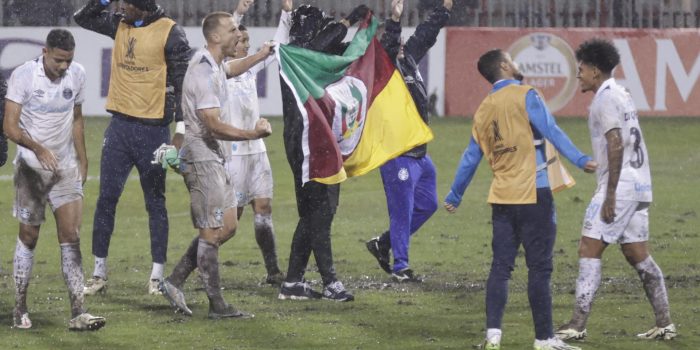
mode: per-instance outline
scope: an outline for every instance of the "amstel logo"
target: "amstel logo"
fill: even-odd
[[[556,35],[538,32],[527,35],[515,41],[508,50],[513,60],[519,64],[520,71],[525,77],[523,83],[534,87],[540,91],[544,96],[551,112],[555,112],[565,106],[575,94],[577,86],[576,73],[576,62],[574,53],[568,43]]]

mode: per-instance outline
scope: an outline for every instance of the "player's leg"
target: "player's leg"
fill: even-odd
[[[389,229],[392,253],[394,258],[392,272],[392,278],[401,281],[400,277],[404,276],[404,270],[409,269],[409,251],[412,218],[414,205],[414,190],[420,177],[420,168],[416,163],[416,158],[402,156],[385,163],[380,169],[386,197],[390,225]]]
[[[254,213],[254,228],[256,241],[262,253],[266,268],[267,274],[266,282],[278,285],[284,280],[284,274],[279,270],[276,246],[276,241],[272,218],[273,181],[270,163],[266,153],[262,153],[247,156],[248,168],[252,171],[246,175],[247,184],[246,189],[249,196],[252,200],[252,205]]]
[[[492,204],[492,218],[493,228],[492,247],[493,257],[486,288],[486,325],[487,329],[486,340],[492,344],[500,344],[502,323],[503,316],[508,296],[508,286],[520,242],[515,233],[515,213],[513,205]]]
[[[414,204],[410,232],[412,236],[437,210],[438,206],[438,201],[436,187],[436,169],[430,157],[427,155],[419,160],[422,171],[414,190]]]
[[[649,228],[648,211],[648,203],[640,203],[625,231],[621,249],[628,263],[634,267],[639,276],[646,294],[655,314],[655,327],[649,331],[638,335],[641,339],[673,339],[676,335],[676,330],[671,318],[667,289],[662,271],[650,254],[648,247]]]
[[[254,223],[255,237],[262,254],[267,272],[266,283],[278,285],[284,280],[284,275],[279,269],[276,245],[276,240],[272,218],[271,198],[255,198],[252,203],[254,214]]]
[[[552,319],[552,301],[550,281],[553,268],[553,249],[556,237],[555,210],[551,191],[547,188],[537,188],[537,203],[530,205],[519,205],[518,210],[516,228],[517,235],[521,238],[525,253],[526,262],[528,269],[528,297],[532,313],[533,322],[535,327],[535,340],[547,340],[554,337]]]
[[[92,250],[95,259],[93,277],[87,281],[84,292],[86,296],[106,291],[107,269],[107,257],[114,226],[117,203],[124,189],[125,183],[134,164],[131,159],[126,143],[131,136],[128,122],[113,118],[105,131],[100,164],[100,181],[99,192],[94,214]]]
[[[13,208],[13,216],[19,220],[19,232],[13,260],[13,275],[15,283],[15,306],[13,312],[14,328],[27,329],[32,327],[27,305],[27,293],[34,261],[34,250],[38,241],[40,226],[45,220],[45,210],[48,194],[51,185],[50,181],[51,173],[43,170],[29,167],[21,158],[16,165],[14,175],[15,197]]]
[[[132,146],[132,152],[139,175],[141,187],[144,195],[145,205],[148,215],[151,246],[152,268],[149,285],[149,294],[159,294],[158,284],[163,278],[164,265],[167,258],[168,234],[169,226],[165,201],[165,190],[166,172],[160,164],[152,164],[153,153],[161,144],[169,142],[170,136],[168,128],[159,126],[142,126],[139,130],[139,134]]]

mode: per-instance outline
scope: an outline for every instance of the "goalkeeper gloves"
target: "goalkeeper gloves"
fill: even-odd
[[[161,164],[164,170],[170,167],[176,170],[178,169],[180,162],[177,147],[163,143],[160,147],[153,152],[154,158],[151,162],[153,164]]]

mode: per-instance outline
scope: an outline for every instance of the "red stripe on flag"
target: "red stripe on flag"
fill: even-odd
[[[350,65],[346,73],[347,76],[352,76],[363,81],[367,88],[369,101],[368,102],[368,108],[372,104],[376,96],[382,91],[389,81],[395,69],[396,69],[386,52],[379,42],[376,37],[373,38],[364,55]]]
[[[304,105],[308,116],[308,143],[310,152],[309,159],[309,178],[326,178],[337,174],[342,167],[342,158],[340,153],[337,149],[337,141],[330,128],[334,114],[335,104],[334,100],[326,93],[322,98],[317,100],[311,99],[307,100]]]

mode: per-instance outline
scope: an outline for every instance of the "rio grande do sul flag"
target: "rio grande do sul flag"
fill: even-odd
[[[375,17],[368,15],[342,56],[326,54],[289,45],[280,45],[277,50],[282,80],[292,92],[303,121],[303,128],[301,140],[303,153],[302,182],[314,181],[326,184],[340,183],[349,177],[362,175],[420,144],[425,144],[434,138],[431,130],[422,120],[401,75],[395,67],[375,36],[378,23]]]

